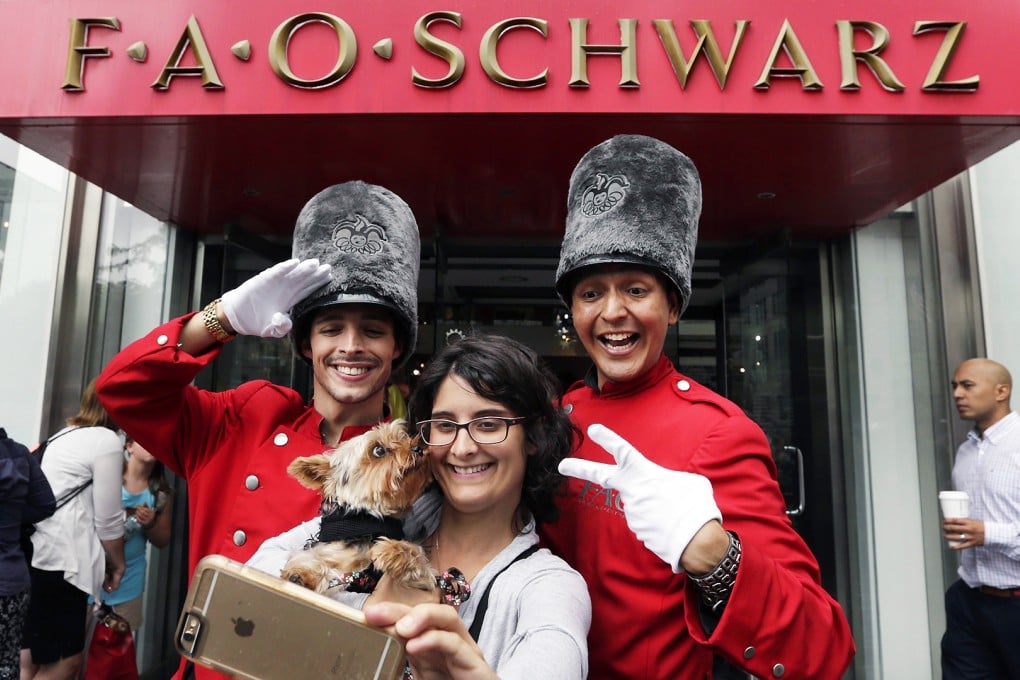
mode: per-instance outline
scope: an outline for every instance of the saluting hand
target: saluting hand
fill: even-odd
[[[236,288],[223,294],[220,303],[222,310],[234,332],[243,335],[278,338],[284,337],[291,330],[292,322],[289,313],[294,305],[330,281],[331,265],[319,263],[317,259],[300,260],[291,259],[270,267]]]

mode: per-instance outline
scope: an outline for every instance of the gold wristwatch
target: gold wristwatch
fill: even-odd
[[[209,334],[218,342],[225,343],[235,338],[236,334],[227,332],[220,321],[216,313],[217,304],[221,301],[219,297],[205,306],[201,313],[204,327]]]

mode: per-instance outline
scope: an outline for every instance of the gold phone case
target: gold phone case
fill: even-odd
[[[324,596],[219,555],[202,558],[196,567],[176,631],[175,643],[179,653],[198,664],[233,676],[258,680],[293,680],[297,678],[342,678],[346,680],[394,680],[401,677],[404,667],[404,650],[398,639],[385,630],[369,626],[360,611]]]

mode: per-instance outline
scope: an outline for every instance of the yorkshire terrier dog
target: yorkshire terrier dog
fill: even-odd
[[[309,542],[305,549],[291,556],[280,574],[283,578],[320,593],[339,588],[354,592],[371,592],[383,572],[405,587],[438,594],[437,578],[422,547],[403,539],[400,521],[433,478],[428,457],[408,433],[402,420],[379,424],[367,433],[342,443],[334,450],[313,456],[297,458],[288,467],[288,473],[306,487],[319,491],[323,497],[319,542]]]

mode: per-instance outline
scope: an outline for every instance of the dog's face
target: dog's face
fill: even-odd
[[[396,420],[388,423],[381,423],[365,434],[342,443],[334,450],[313,456],[297,458],[288,467],[288,473],[306,487],[319,491],[324,498],[349,507],[353,510],[363,510],[379,517],[388,517],[406,512],[432,479],[429,457],[417,445],[417,437],[413,438],[407,433],[403,420]]]

